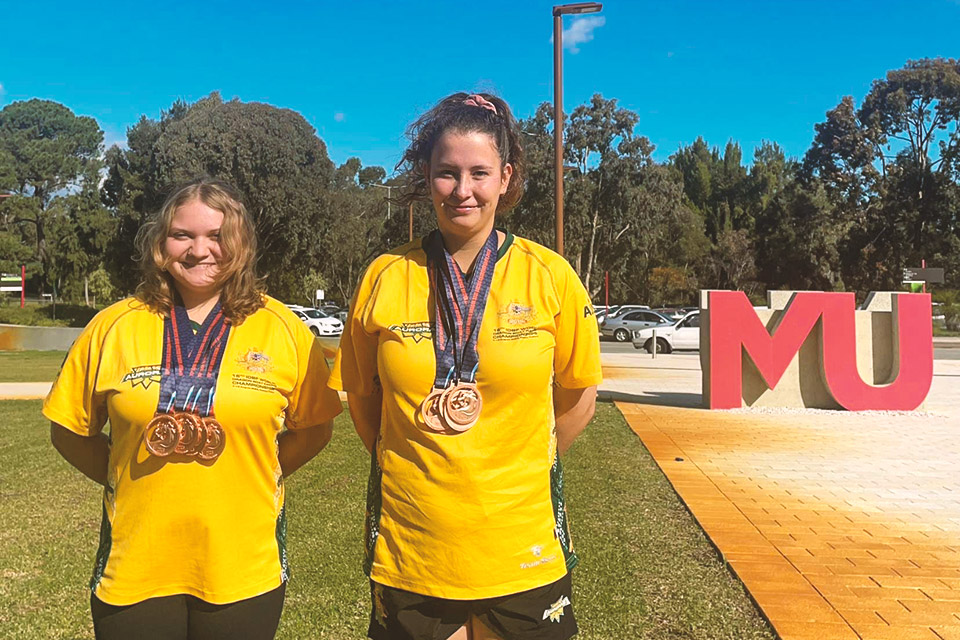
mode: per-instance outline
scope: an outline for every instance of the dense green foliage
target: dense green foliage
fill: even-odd
[[[694,303],[698,288],[741,288],[756,298],[766,289],[872,290],[900,288],[901,269],[926,263],[947,269],[947,288],[960,289],[960,62],[949,58],[912,61],[877,80],[860,104],[850,95],[826,113],[805,156],[790,159],[774,141],[763,142],[747,163],[736,140],[714,148],[701,138],[676,150],[666,163],[653,161],[653,143],[638,131],[638,115],[599,94],[573,110],[565,120],[565,253],[592,295],[599,300],[606,272],[610,274],[611,302],[643,301],[658,305]],[[145,117],[127,131],[127,148],[102,150],[102,134],[93,119],[75,116],[63,105],[37,100],[14,103],[0,111],[0,189],[16,195],[0,201],[0,272],[28,264],[31,290],[51,291],[76,302],[92,294],[98,301],[132,291],[136,281],[133,240],[138,228],[175,184],[203,173],[228,180],[239,186],[254,217],[260,240],[259,265],[271,293],[289,301],[308,301],[316,288],[325,288],[328,299],[345,303],[365,266],[376,255],[407,240],[407,211],[386,201],[397,196],[405,178],[352,158],[335,168],[315,130],[296,112],[263,104],[223,100],[215,93],[191,105],[178,100],[156,120]],[[521,123],[529,167],[525,199],[500,223],[515,232],[553,247],[554,168],[551,106],[545,103]],[[419,236],[433,226],[430,206],[416,207],[414,233]]]
[[[645,449],[612,404],[600,403],[595,419],[565,457],[566,501],[580,564],[574,574],[574,601],[583,640],[684,638],[690,640],[771,640],[774,636],[736,578],[728,570]],[[47,424],[40,414],[40,401],[7,401],[0,403],[0,480],[5,490],[0,516],[4,544],[0,546],[0,565],[5,579],[0,594],[0,624],[5,639],[93,638],[87,587],[98,538],[100,493],[95,485],[67,465],[50,445]],[[287,482],[288,542],[292,575],[277,639],[308,638],[351,639],[363,637],[369,613],[369,590],[361,568],[361,537],[368,458],[345,413],[337,419],[332,444]]]

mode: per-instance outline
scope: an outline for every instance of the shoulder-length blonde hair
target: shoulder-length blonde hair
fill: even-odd
[[[174,304],[174,280],[167,270],[172,258],[164,254],[164,246],[176,209],[195,199],[224,215],[219,237],[222,256],[219,266],[220,301],[224,313],[233,324],[238,324],[265,304],[262,283],[256,272],[257,241],[252,221],[237,189],[225,182],[205,177],[197,179],[178,188],[169,195],[159,212],[144,224],[138,232],[136,240],[142,277],[135,296],[153,311],[169,315]]]

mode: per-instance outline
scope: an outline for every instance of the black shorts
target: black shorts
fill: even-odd
[[[571,604],[572,594],[570,573],[556,582],[523,592],[492,598],[473,600],[454,600],[422,595],[382,585],[371,581],[372,610],[368,636],[371,640],[445,640],[466,623],[471,616],[477,618],[489,629],[505,640],[566,640],[576,635],[578,631]]]
[[[189,595],[177,595],[151,598],[128,606],[108,605],[91,594],[91,608],[95,633],[97,640],[186,640],[269,640],[274,638],[279,622],[284,601],[286,582],[264,594],[229,604],[214,605]]]

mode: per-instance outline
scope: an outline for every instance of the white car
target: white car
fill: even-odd
[[[337,336],[342,334],[343,330],[343,324],[339,319],[332,317],[317,309],[298,305],[286,305],[299,319],[303,321],[315,336]]]
[[[633,331],[633,344],[636,349],[645,349],[652,354],[655,348],[660,353],[669,353],[674,350],[699,350],[700,326],[700,313],[698,309],[687,314],[680,320],[673,324],[661,326],[654,328],[646,328]],[[656,343],[654,346],[653,337],[654,331],[656,331]]]

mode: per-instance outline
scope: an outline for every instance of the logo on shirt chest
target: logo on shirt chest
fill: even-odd
[[[511,301],[498,310],[499,325],[520,326],[529,324],[535,320],[537,316],[536,309],[531,305],[523,304],[517,301]]]
[[[126,382],[130,382],[132,388],[141,386],[146,390],[153,382],[160,383],[162,374],[160,364],[132,367],[122,378],[121,383]]]
[[[238,366],[243,368],[250,372],[257,373],[267,373],[273,370],[273,364],[271,358],[263,352],[256,349],[249,349],[244,353],[236,358],[236,362]]]
[[[388,330],[399,335],[405,339],[413,339],[414,343],[418,343],[422,340],[432,340],[432,336],[433,332],[431,323],[427,322],[405,322],[401,324],[394,324],[389,326]]]
[[[498,326],[493,333],[493,340],[499,342],[532,339],[537,338],[537,328],[533,324],[537,318],[537,310],[530,304],[526,304],[513,300],[497,310]]]

